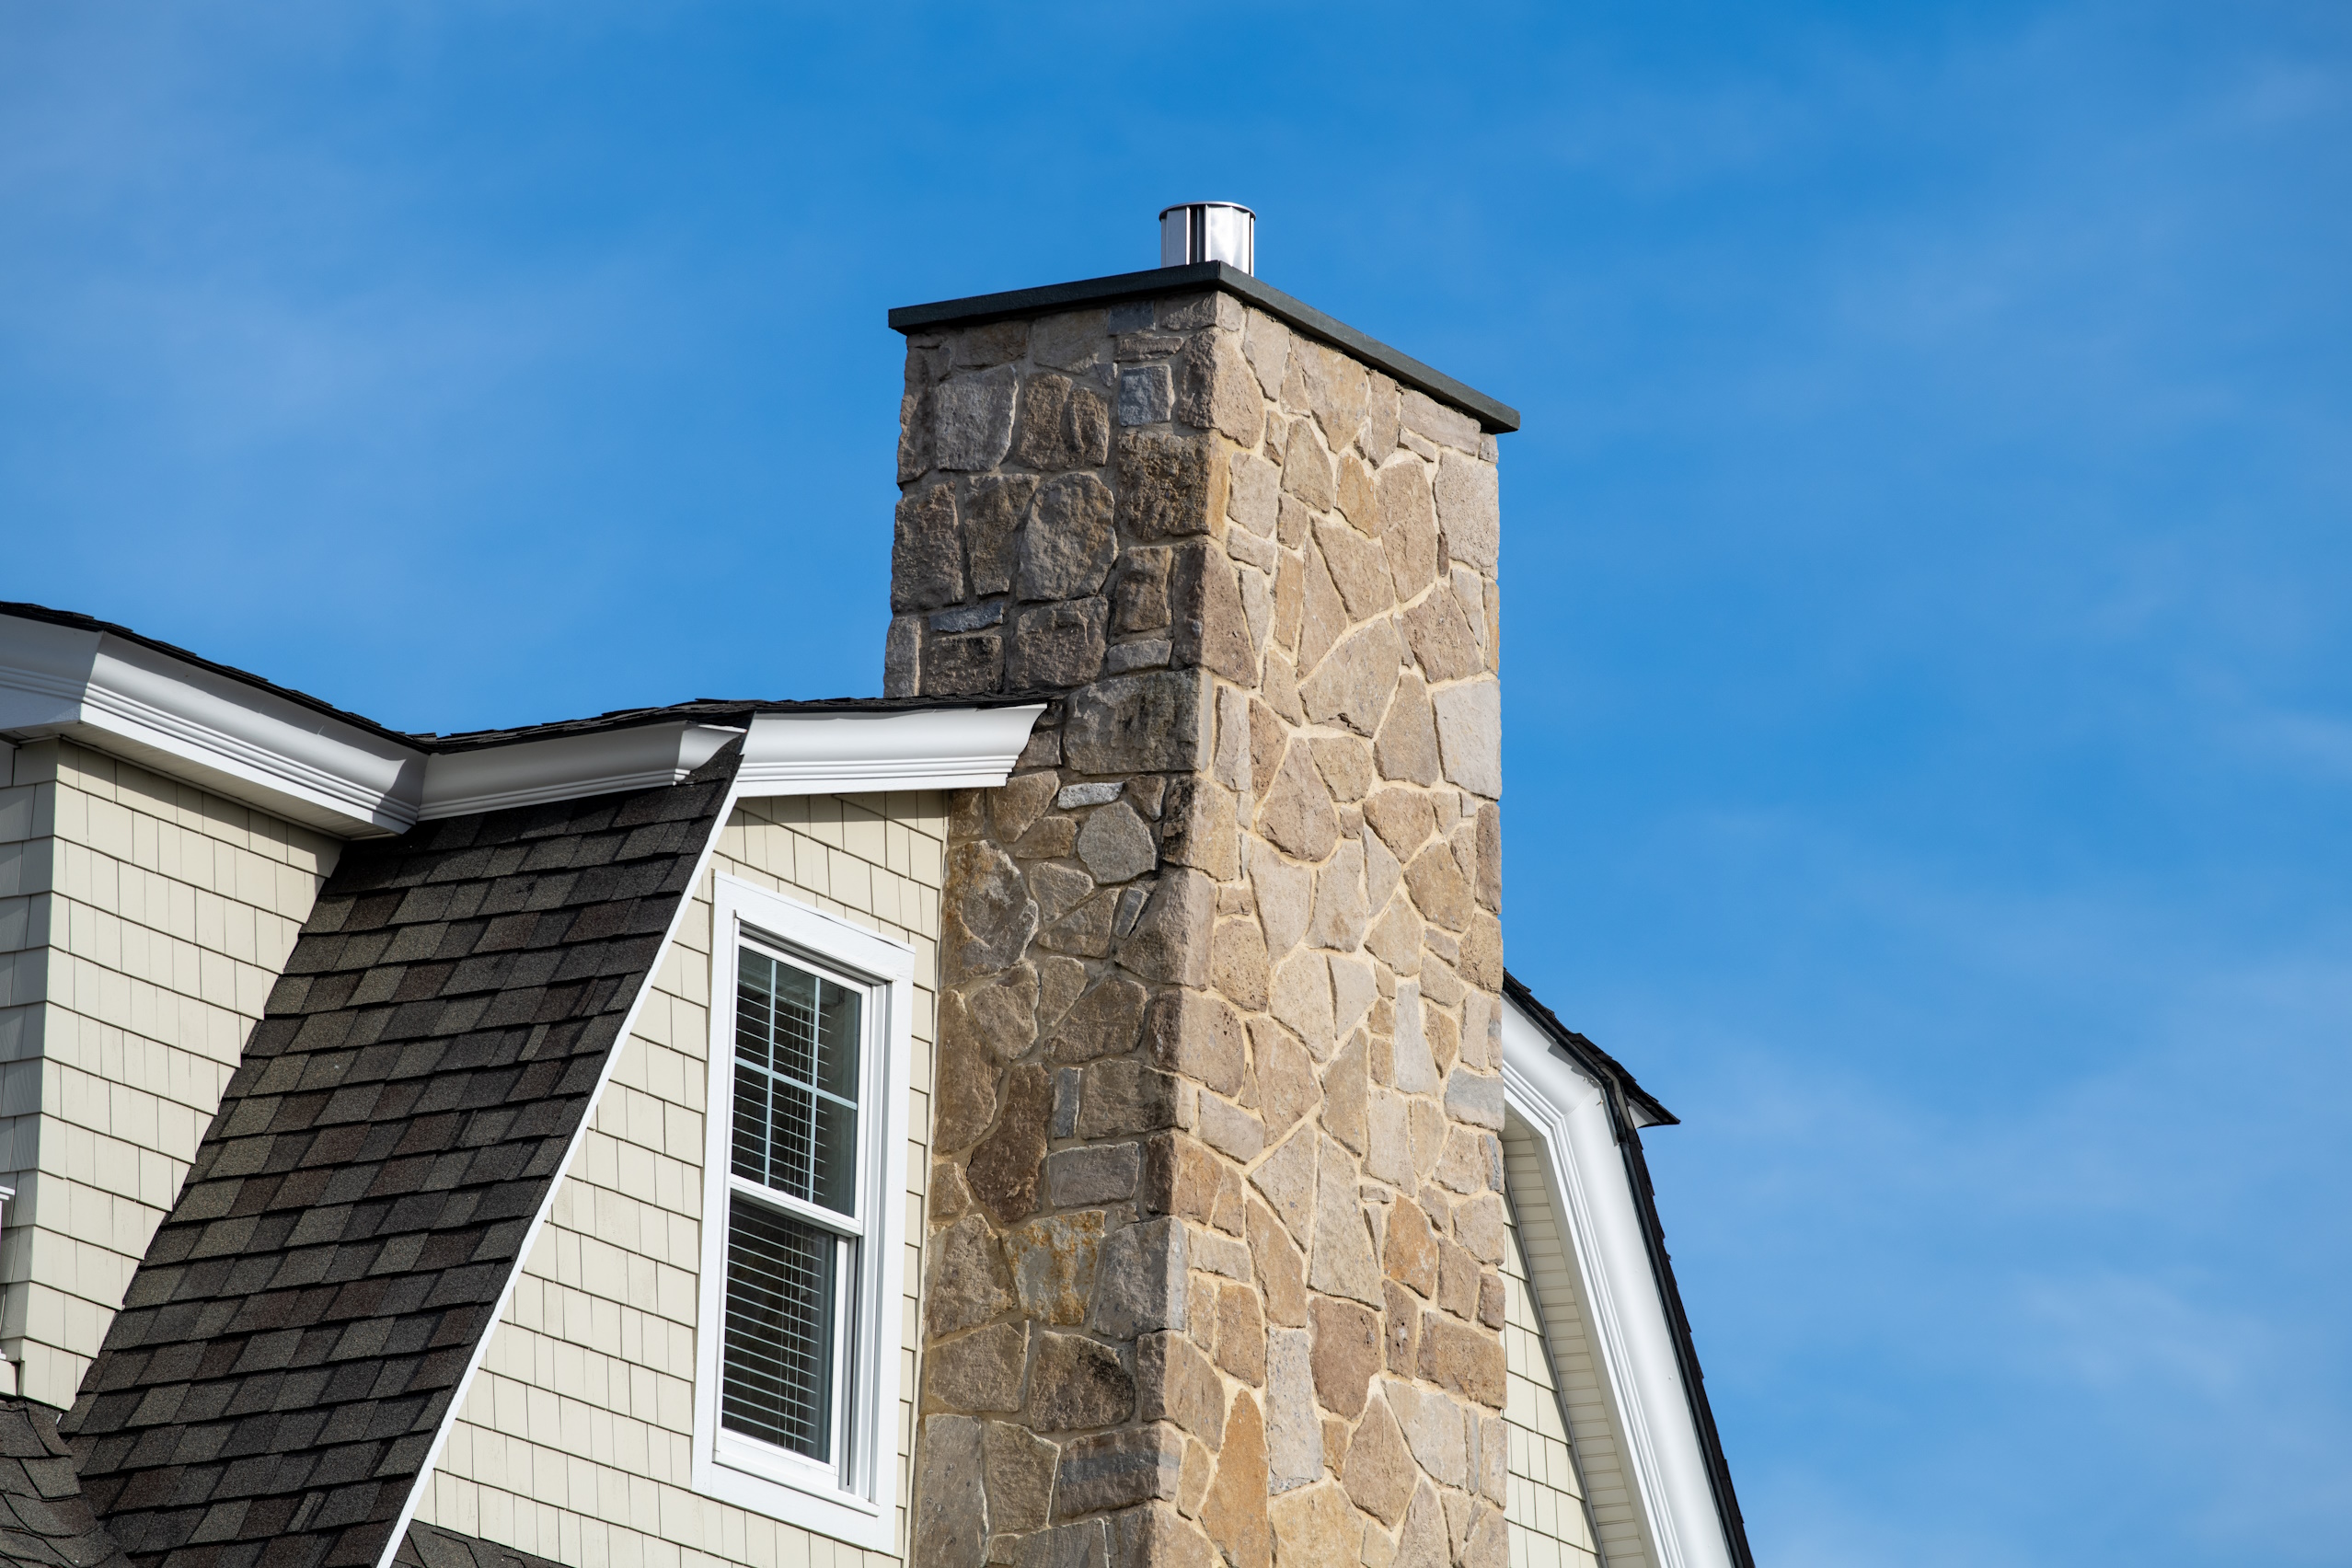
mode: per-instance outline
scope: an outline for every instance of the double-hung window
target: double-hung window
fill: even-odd
[[[913,953],[904,945],[724,875],[714,888],[710,1085],[695,1464],[696,1489],[856,1544],[889,1550],[894,1479],[908,1038]]]

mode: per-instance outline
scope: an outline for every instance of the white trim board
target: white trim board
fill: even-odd
[[[1586,1309],[1587,1326],[1613,1407],[1649,1544],[1661,1568],[1732,1568],[1732,1561],[1678,1362],[1673,1328],[1650,1261],[1642,1215],[1600,1086],[1551,1049],[1551,1038],[1517,1005],[1506,999],[1503,1017],[1505,1103],[1529,1127],[1541,1148],[1547,1191],[1512,1194],[1520,1207],[1544,1203],[1567,1238]]]
[[[420,821],[677,783],[739,733],[746,740],[737,793],[753,797],[1001,786],[1043,706],[756,712],[744,730],[683,719],[432,753],[110,632],[0,614],[0,733],[24,739],[67,737],[301,824],[347,838],[399,835]]]
[[[724,872],[712,875],[711,1005],[690,1490],[870,1551],[896,1551],[897,1450],[905,1277],[907,1125],[912,1086],[915,951],[905,944]],[[854,1429],[849,1468],[864,1485],[855,1492],[780,1454],[764,1459],[751,1444],[727,1438],[719,1426],[732,1093],[733,991],[720,966],[732,964],[739,939],[746,933],[872,985],[883,1013],[874,1032],[882,1059],[861,1066],[869,1099],[859,1163],[870,1191],[863,1247],[876,1277],[859,1283],[858,1378],[844,1380],[864,1418]]]

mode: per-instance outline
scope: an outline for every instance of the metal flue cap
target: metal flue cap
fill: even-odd
[[[1207,202],[1172,205],[1160,212],[1160,266],[1169,267],[1221,260],[1246,273],[1254,273],[1254,212],[1233,202]]]

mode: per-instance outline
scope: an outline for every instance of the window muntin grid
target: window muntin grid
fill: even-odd
[[[850,1450],[849,1395],[857,1333],[849,1316],[859,1297],[859,1110],[868,1000],[866,991],[743,942],[738,944],[730,1139],[730,1191],[721,1358],[720,1426],[824,1465]]]
[[[859,1095],[863,993],[745,945],[739,950],[736,1007],[732,1168],[736,1176],[845,1215],[855,1213]]]

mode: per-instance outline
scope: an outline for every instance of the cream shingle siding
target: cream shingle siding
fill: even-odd
[[[690,1491],[695,1324],[698,1301],[712,908],[708,876],[689,910],[524,1272],[418,1509],[420,1519],[569,1563],[665,1568],[736,1563],[880,1568],[898,1558],[858,1551]],[[947,830],[942,797],[927,793],[744,801],[723,832],[716,869],[911,944],[917,952],[913,1106],[909,1107],[900,1407],[897,1417],[899,1540],[904,1541],[915,1389],[917,1253],[927,1166],[939,921]]]
[[[23,1392],[51,1405],[68,1406],[156,1228],[172,1203],[249,1033],[340,848],[338,841],[72,743],[51,740],[0,753],[0,1183],[16,1188],[0,1246],[0,1354],[20,1366]]]
[[[1620,1430],[1592,1340],[1579,1274],[1553,1210],[1540,1147],[1515,1118],[1504,1136],[1506,1180],[1513,1200],[1512,1244],[1506,1258],[1506,1347],[1511,1382],[1506,1419],[1512,1425],[1512,1491],[1509,1507],[1514,1568],[1592,1563],[1596,1528],[1598,1561],[1608,1568],[1645,1568],[1654,1561],[1623,1458]],[[1522,1534],[1562,1541],[1557,1558],[1520,1545]],[[1574,1495],[1580,1481],[1585,1491],[1581,1505]]]

